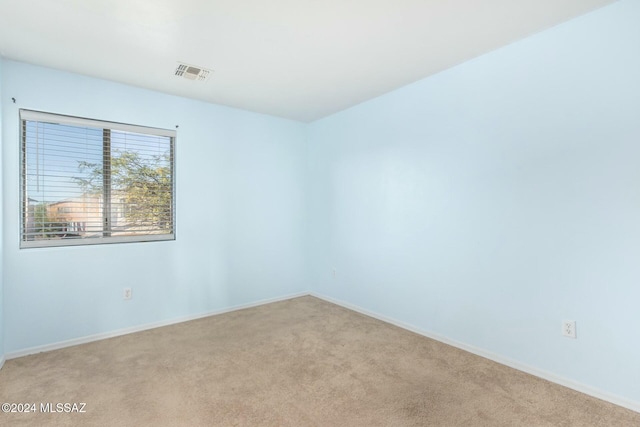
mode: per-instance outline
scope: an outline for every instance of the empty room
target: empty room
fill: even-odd
[[[640,0],[436,0],[326,1],[116,0],[105,2],[70,0],[0,1],[0,426],[76,425],[446,426],[640,426]]]

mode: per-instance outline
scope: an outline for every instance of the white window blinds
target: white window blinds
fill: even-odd
[[[175,131],[30,111],[20,110],[22,148],[21,153],[21,248],[174,239],[175,213],[174,153]]]

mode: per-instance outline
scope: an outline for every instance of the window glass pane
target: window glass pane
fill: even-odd
[[[112,213],[112,235],[128,235],[138,233],[162,234],[172,232],[172,190],[171,137],[138,134],[113,130],[111,134],[111,163],[112,197],[111,201]]]
[[[26,190],[24,194],[27,204],[25,240],[42,240],[102,236],[102,203],[101,192],[96,194],[86,190],[91,186],[102,186],[102,174],[97,174],[88,166],[97,162],[102,162],[102,130],[75,127],[57,124],[26,121],[24,125],[25,139],[24,157]]]

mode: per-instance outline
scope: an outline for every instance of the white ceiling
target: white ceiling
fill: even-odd
[[[306,122],[323,117],[417,80],[614,1],[607,0],[111,0],[0,0],[0,52],[3,57],[125,83],[168,93]],[[173,76],[178,61],[215,70],[207,82],[197,82]]]

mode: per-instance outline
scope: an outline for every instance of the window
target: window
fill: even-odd
[[[79,118],[20,109],[21,135],[21,248],[165,240],[174,240],[175,214],[174,150],[175,131]]]

